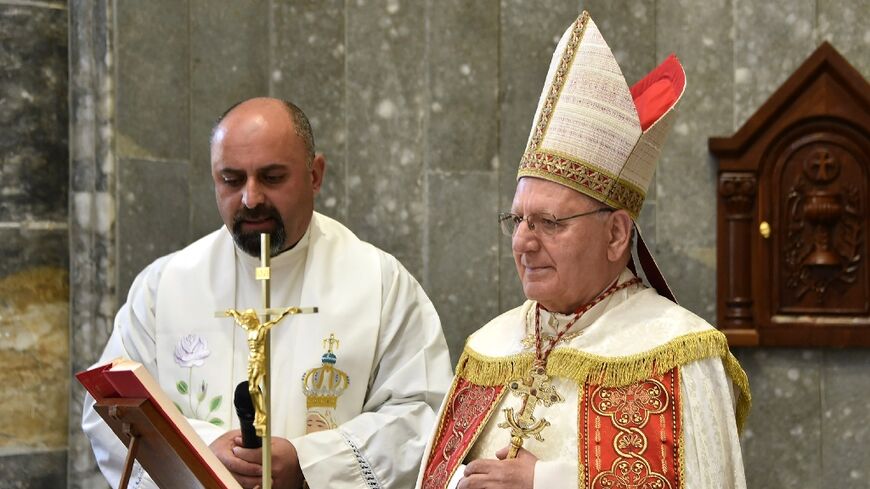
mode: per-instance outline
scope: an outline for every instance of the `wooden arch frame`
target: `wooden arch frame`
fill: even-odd
[[[870,239],[870,197],[870,85],[832,46],[825,41],[731,138],[709,138],[709,150],[719,161],[717,203],[717,324],[734,346],[870,346]]]

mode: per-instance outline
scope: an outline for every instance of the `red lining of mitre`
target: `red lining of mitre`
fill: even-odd
[[[666,60],[642,79],[632,86],[630,90],[635,104],[642,130],[645,131],[669,110],[679,99],[685,85],[685,73],[679,61],[675,55],[671,54]]]

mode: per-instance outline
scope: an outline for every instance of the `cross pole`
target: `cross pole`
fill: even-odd
[[[263,469],[262,478],[262,489],[271,489],[272,482],[271,463],[271,421],[270,417],[271,405],[271,333],[268,329],[265,333],[265,367],[263,385],[264,391],[263,396],[265,411],[265,431],[262,448],[262,465]],[[269,233],[261,233],[261,266],[257,268],[255,273],[256,279],[261,281],[262,289],[263,308],[264,312],[260,323],[268,322],[272,315],[267,311],[271,307],[270,270],[271,246]]]

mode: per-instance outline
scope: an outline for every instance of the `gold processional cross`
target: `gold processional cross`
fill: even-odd
[[[511,434],[510,448],[508,454],[509,459],[515,458],[525,439],[532,436],[540,442],[544,441],[541,433],[550,423],[544,418],[538,420],[533,416],[537,404],[541,403],[548,407],[554,403],[564,401],[552,385],[546,371],[546,364],[542,362],[535,362],[525,379],[511,381],[508,386],[513,394],[523,398],[519,413],[515,414],[513,408],[504,408],[505,421],[497,425],[502,428],[510,428]]]
[[[270,362],[271,328],[285,317],[289,315],[319,312],[317,307],[290,307],[283,309],[270,309],[270,234],[262,233],[261,238],[261,266],[256,269],[256,279],[262,282],[263,310],[259,312],[252,309],[241,311],[230,309],[214,313],[216,317],[232,317],[238,325],[246,331],[249,352],[247,373],[249,390],[255,410],[254,425],[257,435],[263,438],[262,449],[262,489],[271,489],[271,434],[269,413],[270,409]],[[270,319],[272,315],[278,315],[274,319]]]

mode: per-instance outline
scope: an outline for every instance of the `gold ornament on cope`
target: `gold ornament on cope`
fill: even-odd
[[[510,428],[511,432],[510,448],[508,454],[509,459],[515,458],[525,439],[531,436],[540,442],[544,441],[541,431],[551,424],[544,418],[538,419],[534,418],[534,411],[539,402],[547,407],[564,400],[552,385],[546,371],[546,363],[536,362],[524,379],[511,381],[508,385],[511,392],[515,395],[523,398],[519,413],[515,413],[513,408],[504,409],[505,421],[497,425],[502,428]]]

